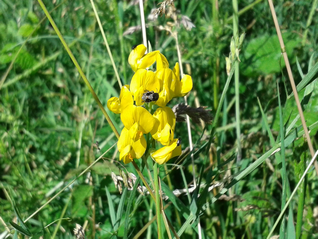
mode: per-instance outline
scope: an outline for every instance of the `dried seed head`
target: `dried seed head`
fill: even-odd
[[[85,238],[85,234],[84,230],[82,226],[78,224],[76,224],[76,226],[73,230],[74,234],[77,239],[83,239]]]
[[[176,117],[176,120],[179,122],[185,121],[185,115],[188,115],[193,121],[194,122],[198,124],[200,123],[200,119],[204,121],[206,123],[211,123],[212,119],[212,115],[211,117],[210,112],[212,110],[206,110],[206,107],[202,107],[196,108],[191,107],[182,103],[174,106],[172,109]]]
[[[117,187],[119,191],[120,194],[122,194],[122,189],[123,191],[121,182],[119,182],[118,185],[118,187]]]
[[[154,10],[153,8],[147,18],[148,21],[154,21],[158,19],[157,9],[154,8]]]
[[[133,34],[133,33],[141,31],[141,26],[131,26],[133,27],[129,27],[123,34],[123,36]]]
[[[116,175],[113,171],[111,174],[111,176],[116,188],[117,188],[118,182],[118,180]]]
[[[128,190],[132,190],[134,185],[132,180],[129,178],[128,179]]]
[[[128,182],[126,173],[123,171],[121,171],[121,175],[123,179],[123,182],[126,188],[127,187],[128,189]]]
[[[186,29],[186,30],[190,31],[191,29],[195,27],[195,26],[192,22],[190,18],[186,16],[182,16],[181,19],[181,23]]]
[[[170,6],[174,6],[173,4],[173,0],[166,0],[162,2],[157,5],[160,5],[160,7],[156,9],[155,8],[154,14],[157,16],[161,15],[166,13],[166,7]]]

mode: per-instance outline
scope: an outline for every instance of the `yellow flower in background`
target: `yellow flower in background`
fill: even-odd
[[[181,155],[182,152],[180,143],[179,139],[175,139],[170,145],[166,146],[163,147],[152,153],[151,152],[151,157],[159,164],[163,164],[165,163],[172,158]]]
[[[117,144],[119,152],[120,152],[120,160],[121,160],[126,164],[132,162],[133,159],[138,159],[142,157],[146,150],[147,146],[147,144],[145,138],[142,133],[138,133],[134,135],[131,135],[132,132],[126,128],[123,128],[122,133],[121,131],[120,137]]]
[[[164,68],[168,68],[169,64],[165,56],[158,51],[154,51],[147,54],[145,54],[147,48],[142,44],[139,45],[133,48],[129,56],[128,61],[131,67],[135,72],[139,69],[145,69],[149,67],[155,63],[156,61],[157,65],[157,70]]]
[[[166,107],[162,107],[164,108],[158,108],[153,115],[157,122],[156,123],[153,129],[151,130],[151,134],[153,138],[157,141],[158,141],[163,145],[170,145],[171,141],[173,141],[174,136],[174,132],[176,121],[175,115],[171,109],[172,108]]]
[[[107,102],[107,106],[113,113],[120,114],[127,106],[132,105],[133,105],[133,100],[131,92],[129,91],[129,87],[128,85],[124,85],[121,90],[119,98],[118,97],[114,97],[110,98]]]
[[[138,126],[138,130],[145,134],[149,133],[153,128],[155,124],[156,120],[155,119],[145,108],[138,106],[130,105],[123,110],[121,114],[121,120],[126,128],[127,128],[129,131],[131,127],[135,126],[136,122]]]

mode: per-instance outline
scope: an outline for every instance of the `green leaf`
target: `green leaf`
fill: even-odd
[[[39,21],[38,17],[37,16],[34,12],[29,11],[28,14],[28,18],[33,24],[37,24]]]
[[[24,226],[22,226],[24,227],[20,226],[12,221],[10,223],[12,227],[13,227],[19,232],[25,235],[26,236],[27,236],[31,237],[32,235],[30,231]]]
[[[85,204],[85,200],[89,197],[93,195],[93,187],[89,185],[80,185],[74,189],[73,195],[73,199],[72,216],[75,217],[80,217],[84,216],[87,212],[87,208]]]
[[[116,217],[114,205],[112,198],[109,191],[107,187],[105,187],[107,199],[109,212],[110,214],[111,222],[113,227],[115,227],[116,223]]]
[[[18,34],[21,35],[21,36],[26,38],[27,37],[33,32],[34,28],[32,25],[28,24],[23,24],[25,25],[22,25],[18,31]]]
[[[127,188],[125,187],[121,196],[121,197],[117,210],[116,225],[115,223],[114,229],[115,231],[118,230],[118,229],[120,225],[120,221],[123,215],[124,210],[125,200],[127,196]]]
[[[111,175],[112,172],[116,173],[114,174],[119,174],[119,170],[118,167],[109,161],[105,161],[101,163],[96,163],[92,168],[92,169],[96,174],[103,175]]]
[[[242,73],[246,75],[265,74],[277,73],[281,71],[281,68],[285,66],[284,61],[282,57],[280,44],[276,35],[270,36],[266,34],[262,36],[254,39],[250,41],[245,50],[243,48],[242,52],[244,57],[242,57],[242,69],[246,68]],[[284,33],[283,37],[285,44],[285,48],[288,55],[292,56],[293,49],[297,47],[300,43],[300,39],[298,35],[290,33]],[[291,56],[291,62],[294,62],[295,58]]]

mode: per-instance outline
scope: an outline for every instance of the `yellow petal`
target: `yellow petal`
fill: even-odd
[[[169,64],[165,56],[158,51],[154,51],[145,55],[140,61],[138,67],[138,69],[144,69],[148,68],[156,62],[157,62],[157,70],[159,70],[163,68],[168,68],[169,66]]]
[[[146,51],[146,47],[142,44],[141,44],[132,49],[132,50],[129,56],[128,61],[130,65],[134,72],[135,71],[138,69],[138,64],[139,60],[143,57]]]
[[[139,126],[137,122],[135,122],[133,126],[129,129],[129,137],[134,141],[136,141],[140,139],[143,134],[139,129]]]
[[[178,139],[175,139],[169,146],[165,146],[156,151],[151,154],[152,158],[159,164],[163,164],[173,157],[175,157],[181,155],[181,146]]]
[[[136,121],[133,117],[136,106],[132,105],[131,105],[127,107],[126,107],[124,111],[122,112],[120,118],[121,116],[121,120],[126,128],[129,129],[133,126]]]
[[[129,131],[128,129],[124,127],[122,131],[121,132],[119,139],[117,143],[117,145],[119,152],[123,151],[126,146],[129,145],[131,140],[129,135]]]
[[[179,81],[180,77],[180,70],[178,62],[175,64],[174,70],[173,68],[173,71]]]
[[[176,64],[173,71],[176,77],[176,80],[175,93],[174,97],[178,97],[185,96],[188,92],[192,90],[193,84],[192,77],[188,75],[184,74],[182,79],[180,82],[180,72],[179,65],[177,62]]]
[[[144,104],[143,99],[142,101],[142,97],[145,91],[143,86],[141,86],[136,92],[134,96],[134,98],[136,106],[140,106]]]
[[[155,77],[155,73],[151,71],[143,69],[138,69],[131,80],[130,89],[134,96],[134,100],[135,100],[137,107],[145,103],[142,101],[142,97],[145,92],[150,91],[159,92],[160,88],[160,83]]]
[[[169,89],[167,86],[164,86],[162,90],[159,93],[159,98],[156,102],[156,106],[157,105],[161,107],[165,107],[168,102],[172,99],[170,90]]]
[[[154,118],[145,108],[141,107],[136,107],[136,108],[134,116],[135,119],[138,123],[141,131],[145,134],[149,133],[152,129],[154,126],[155,122],[156,122]]]
[[[154,118],[145,108],[138,106],[131,105],[126,108],[121,114],[121,120],[126,128],[129,129],[137,122],[139,126],[139,130],[143,132],[145,134],[149,133],[153,127],[155,123],[155,119]]]
[[[129,87],[130,86],[126,85],[122,87],[119,99],[120,99],[121,108],[121,112],[128,106],[133,105],[133,100],[131,92],[129,91]]]
[[[156,69],[159,70],[163,68],[169,68],[169,64],[166,58],[163,54],[159,53],[161,54],[158,54],[157,58],[157,62]]]
[[[159,106],[163,107],[173,98],[174,94],[174,93],[171,89],[171,84],[173,76],[173,71],[167,67],[156,72],[156,79],[160,82],[161,86],[160,88],[162,89],[159,93],[159,98],[157,102],[155,103]]]
[[[135,141],[132,145],[135,155],[135,158],[138,159],[142,157],[145,152],[147,147],[147,143],[145,137],[142,135],[139,140]]]
[[[183,96],[187,94],[188,92],[192,90],[193,86],[193,84],[192,77],[189,75],[184,74],[184,75],[181,81],[181,96]]]
[[[134,94],[135,96],[136,90],[137,92],[139,88],[144,85],[147,78],[147,70],[145,69],[140,69],[138,70],[137,70],[132,78],[130,85],[130,89],[133,95]]]
[[[174,137],[174,130],[176,122],[176,119],[174,114],[170,107],[165,107],[161,108],[158,108],[153,115],[157,120],[159,122],[157,126],[152,129],[151,133],[154,139],[158,141],[162,144],[165,145],[169,145],[171,141]]]
[[[140,131],[137,131],[136,135],[140,135],[136,137],[137,140],[132,139],[131,136],[131,132],[127,128],[123,128],[119,139],[117,144],[119,152],[120,152],[120,160],[121,160],[126,164],[130,162],[134,159],[137,159],[142,157],[146,150],[147,146],[146,140],[145,139],[143,135]],[[132,127],[133,128],[136,126]]]
[[[114,113],[118,114],[122,112],[122,110],[128,106],[133,104],[133,100],[131,92],[129,91],[129,87],[130,86],[126,85],[122,87],[119,98],[115,97],[110,98],[107,102],[107,107]]]
[[[120,101],[118,97],[114,97],[110,98],[107,102],[107,105],[108,109],[112,111],[113,113],[117,114],[121,113]]]
[[[119,155],[120,160],[121,160],[126,164],[131,163],[135,156],[134,153],[132,149],[133,149],[131,145],[127,145],[120,153],[120,157]]]

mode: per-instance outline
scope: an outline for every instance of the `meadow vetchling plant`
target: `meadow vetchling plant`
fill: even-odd
[[[185,96],[191,89],[193,85],[191,76],[185,74],[180,81],[180,74],[179,65],[177,62],[173,70],[169,69],[169,64],[165,56],[158,51],[155,51],[145,54],[147,48],[142,44],[133,48],[129,56],[128,62],[135,73],[130,84],[122,87],[119,98],[114,96],[108,100],[107,106],[113,113],[120,114],[121,120],[124,126],[117,144],[120,155],[120,159],[126,164],[142,157],[146,151],[147,147],[147,142],[144,135],[150,133],[155,141],[159,142],[163,147],[154,152],[150,153],[151,157],[159,164],[165,164],[169,159],[181,155],[181,147],[179,139],[174,138],[176,119],[175,115],[171,108],[165,105],[173,98]],[[147,70],[156,62],[156,71]],[[151,110],[153,105],[159,106],[152,115]]]

